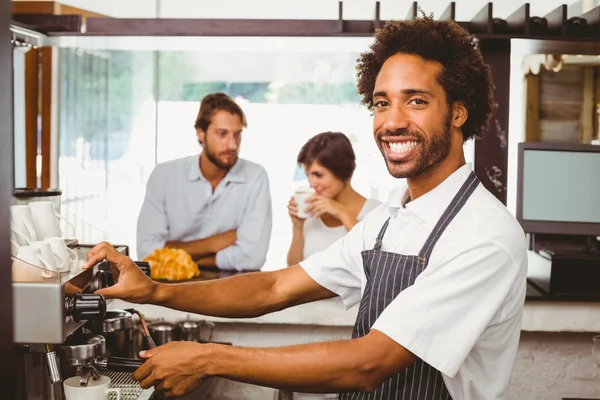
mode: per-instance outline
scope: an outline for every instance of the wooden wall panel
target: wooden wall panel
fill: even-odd
[[[81,15],[84,19],[90,17],[105,17],[105,15],[92,12],[72,6],[62,4],[55,1],[40,1],[18,0],[12,0],[12,13],[19,14],[40,14],[63,15]]]
[[[576,143],[580,142],[580,133],[583,128],[581,123],[588,120],[592,121],[590,111],[583,117],[584,92],[586,71],[586,67],[575,65],[566,65],[558,72],[548,71],[542,68],[539,75],[540,85],[540,132],[539,141],[548,142]],[[586,131],[592,129],[587,125]]]
[[[42,122],[41,127],[41,155],[42,159],[41,172],[41,188],[50,188],[51,170],[51,156],[52,120],[53,116],[52,111],[52,101],[53,97],[52,86],[52,59],[56,50],[51,47],[43,47],[41,51],[41,118]]]
[[[36,160],[38,152],[38,126],[39,104],[39,74],[38,61],[39,51],[36,49],[31,49],[25,56],[25,119],[26,141],[26,183],[28,187],[37,187],[37,181]]]
[[[525,130],[525,141],[530,142],[536,142],[540,140],[540,120],[542,112],[540,109],[540,76],[535,74],[530,73],[525,76],[525,97],[526,101]]]
[[[594,67],[590,66],[586,66],[583,70],[583,89],[582,100],[580,112],[580,132],[579,139],[581,143],[590,143],[594,137],[594,118],[596,109],[595,98],[595,74]]]

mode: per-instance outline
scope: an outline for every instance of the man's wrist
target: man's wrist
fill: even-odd
[[[231,357],[230,351],[232,346],[217,344],[212,344],[200,344],[204,347],[202,353],[203,362],[206,362],[205,367],[208,375],[212,377],[226,374],[229,370],[226,364],[228,358]]]
[[[162,305],[167,303],[169,298],[169,285],[160,282],[152,281],[152,286],[148,301],[149,304]]]

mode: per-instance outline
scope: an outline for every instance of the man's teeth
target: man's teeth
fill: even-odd
[[[403,153],[408,151],[412,149],[417,146],[417,142],[413,141],[411,142],[389,142],[389,145],[392,152],[397,153]]]

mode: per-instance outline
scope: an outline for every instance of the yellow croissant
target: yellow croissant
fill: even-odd
[[[201,275],[197,265],[188,253],[181,249],[166,248],[157,249],[150,255],[142,260],[150,263],[151,269],[151,278],[157,280],[164,280],[173,281],[188,280]]]

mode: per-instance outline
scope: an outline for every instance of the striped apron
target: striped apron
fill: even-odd
[[[365,290],[361,300],[357,317],[354,327],[352,337],[357,338],[364,336],[370,332],[372,326],[383,311],[401,291],[413,285],[419,274],[425,270],[434,247],[446,228],[464,205],[479,183],[477,176],[472,171],[469,176],[442,215],[417,256],[392,253],[381,250],[382,241],[390,220],[386,221],[379,233],[373,250],[362,251],[363,264],[367,280]],[[415,363],[383,383],[376,391],[369,393],[360,392],[344,393],[338,397],[342,400],[382,400],[393,399],[416,400],[438,400],[451,399],[440,372],[418,358]]]

